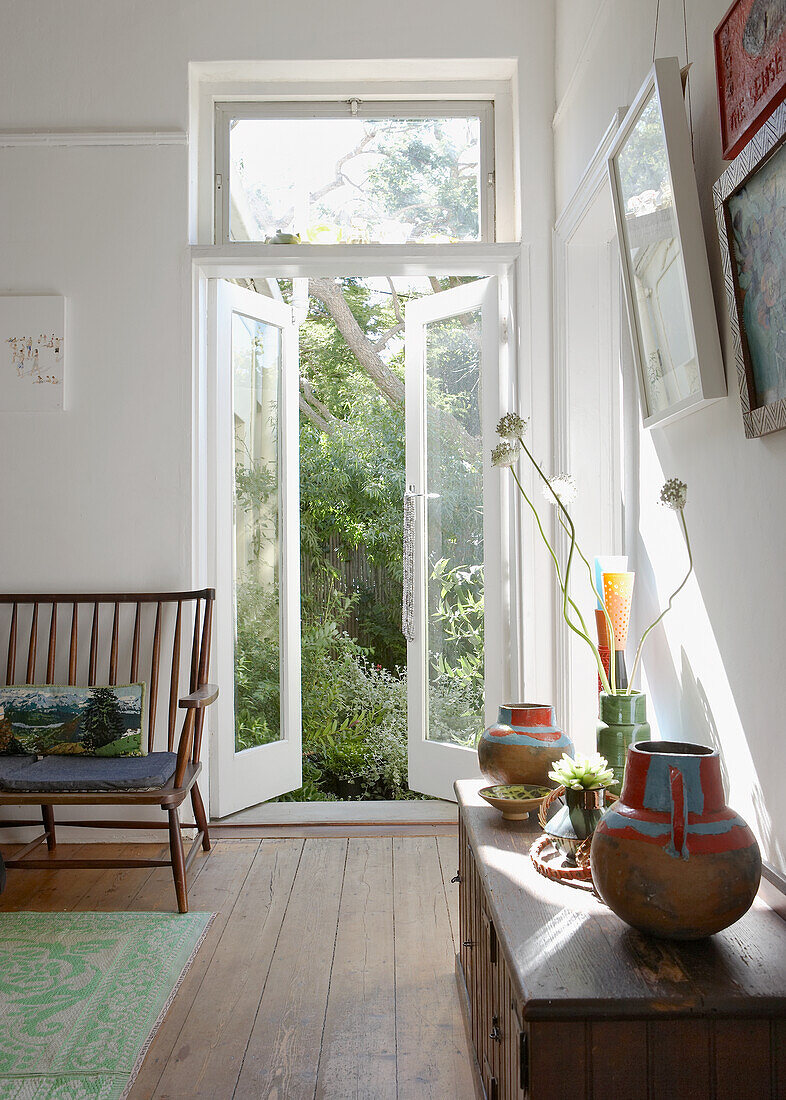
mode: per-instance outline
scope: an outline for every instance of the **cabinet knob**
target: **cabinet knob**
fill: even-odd
[[[472,948],[474,945],[474,941],[468,939],[468,940],[463,941],[463,942],[462,946],[466,948]]]

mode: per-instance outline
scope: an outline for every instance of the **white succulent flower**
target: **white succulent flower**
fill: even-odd
[[[566,787],[577,790],[588,789],[595,789],[607,786],[614,778],[613,770],[609,769],[607,760],[597,752],[589,756],[579,753],[572,759],[565,753],[548,774],[549,778]]]
[[[503,439],[514,440],[519,438],[526,433],[528,425],[528,420],[524,419],[514,412],[510,412],[499,420],[496,430],[498,435]]]
[[[673,510],[678,511],[682,510],[686,505],[687,499],[687,485],[675,477],[666,481],[661,490],[660,497],[660,502],[665,506]]]
[[[549,482],[552,492],[544,484],[543,489],[543,495],[550,503],[556,503],[553,497],[556,497],[563,506],[574,502],[577,496],[577,484],[573,475],[567,474],[560,474],[549,478]]]
[[[512,467],[518,459],[520,451],[520,445],[507,440],[503,440],[492,450],[491,455],[492,465],[500,467]]]

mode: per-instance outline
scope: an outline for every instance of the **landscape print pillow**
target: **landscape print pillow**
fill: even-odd
[[[147,755],[147,746],[144,731],[144,711],[145,683],[106,687],[87,687],[44,685],[17,685],[0,688],[0,755],[88,755],[110,757]]]

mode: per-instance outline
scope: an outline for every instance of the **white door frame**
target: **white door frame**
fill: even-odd
[[[193,508],[192,573],[195,581],[215,583],[217,564],[214,516],[217,497],[216,467],[209,448],[214,400],[208,389],[209,365],[213,352],[207,323],[211,282],[220,279],[245,278],[303,278],[323,276],[407,276],[465,274],[499,277],[501,326],[500,373],[506,380],[506,407],[518,408],[518,347],[527,348],[518,338],[519,330],[530,331],[527,245],[475,244],[399,246],[375,245],[347,246],[285,246],[246,244],[190,248],[193,329],[192,362],[193,441],[192,452],[192,494]],[[509,548],[510,576],[501,579],[501,614],[510,629],[503,645],[509,693],[524,696],[524,666],[530,667],[522,624],[530,618],[535,586],[523,579],[515,497],[510,494],[509,522],[504,517],[500,535]],[[207,717],[207,748],[212,806],[216,805],[213,789],[219,778],[215,769],[218,737],[226,735],[217,712]],[[532,403],[528,393],[520,399],[527,410]],[[528,362],[523,367],[528,381],[530,376]],[[259,822],[264,823],[265,811],[260,809]],[[232,684],[223,691],[233,697]]]
[[[612,118],[579,183],[557,219],[553,234],[553,335],[554,357],[553,390],[553,469],[567,472],[571,471],[571,410],[570,381],[572,348],[569,337],[570,304],[569,300],[571,248],[586,219],[605,191],[611,204],[607,157],[628,108],[620,107]],[[609,314],[602,320],[608,335],[607,351],[610,362],[620,357],[622,289],[616,236],[614,232],[607,240],[597,242],[599,267],[604,267],[609,281],[600,289],[605,293]],[[574,708],[574,690],[572,650],[573,636],[562,622],[557,622],[555,634],[555,664],[558,714],[569,730]],[[613,463],[609,473],[609,489],[607,498],[601,502],[602,520],[609,542],[602,552],[625,554],[622,497],[623,468]],[[620,397],[610,370],[608,382],[608,423],[598,426],[610,439],[612,455],[621,447],[620,425],[614,422],[613,410]],[[558,552],[564,565],[567,554],[567,537],[558,531]]]
[[[281,737],[276,741],[235,753],[234,736],[215,741],[210,758],[212,816],[222,817],[301,786],[302,776],[300,649],[299,461],[297,354],[297,331],[290,306],[221,280],[213,280],[208,289],[208,333],[211,352],[207,391],[211,409],[208,451],[213,480],[211,529],[214,541],[216,608],[214,619],[214,668],[218,679],[226,685],[216,706],[219,727],[226,730],[234,726],[235,557],[233,539],[217,537],[217,531],[234,531],[234,487],[230,480],[234,442],[233,428],[232,317],[236,312],[281,330],[281,368],[277,406],[279,485],[278,570]]]
[[[454,779],[480,778],[476,749],[428,739],[429,715],[428,526],[428,465],[426,371],[426,328],[430,324],[477,310],[481,312],[480,378],[482,421],[482,471],[484,576],[493,580],[484,585],[485,726],[491,723],[500,701],[509,697],[509,624],[501,613],[508,556],[499,536],[506,482],[498,471],[492,469],[489,456],[497,420],[509,409],[506,381],[499,371],[501,328],[499,321],[499,282],[492,277],[451,288],[409,303],[405,310],[407,486],[415,496],[415,521],[413,587],[413,638],[408,643],[408,753],[410,790],[452,800]],[[423,673],[414,678],[413,670]]]

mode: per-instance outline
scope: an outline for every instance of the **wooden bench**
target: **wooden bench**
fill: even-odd
[[[218,696],[218,688],[208,683],[214,589],[196,591],[128,594],[0,594],[0,637],[7,637],[5,684],[103,686],[146,681],[147,757],[105,758],[48,756],[37,762],[23,762],[38,789],[3,789],[0,779],[0,805],[40,805],[44,831],[5,862],[8,869],[110,868],[172,866],[179,912],[188,912],[187,871],[200,845],[208,852],[210,844],[206,815],[197,781],[201,770],[200,753],[206,707]],[[55,806],[159,806],[168,815],[165,822],[132,818],[59,820],[58,825],[122,829],[168,828],[170,859],[86,859],[28,858],[44,840],[51,853],[56,847]],[[179,807],[189,795],[198,832],[185,855],[181,830],[193,826],[181,824]],[[63,783],[56,773],[72,771],[76,763],[81,775],[102,775],[101,789],[91,789],[90,781]],[[155,786],[138,789],[142,772],[161,776]],[[39,825],[38,820],[2,819],[0,827]],[[153,748],[166,744],[166,754]],[[0,758],[10,768],[9,757]],[[46,646],[38,643],[46,635]]]

